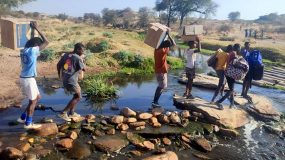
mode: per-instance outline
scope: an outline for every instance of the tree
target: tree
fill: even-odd
[[[122,17],[123,28],[128,29],[129,29],[129,28],[134,26],[135,18],[136,17],[135,13],[132,9],[128,7],[121,11],[121,13],[120,17]]]
[[[19,6],[29,2],[33,1],[35,0],[0,0],[0,15],[6,13],[6,12],[11,10],[13,8],[19,7]]]
[[[109,10],[108,8],[104,8],[102,11],[102,15],[103,23],[105,26],[109,24],[110,24],[114,27],[116,27],[117,23],[117,14],[116,10]]]
[[[228,17],[231,21],[235,21],[239,19],[240,17],[240,12],[236,11],[237,12],[230,12],[228,16]]]
[[[193,13],[198,13],[207,16],[215,14],[218,5],[211,0],[175,0],[174,3],[174,7],[173,5],[174,10],[179,16],[180,24],[180,26],[181,28],[185,17],[190,14]]]
[[[156,1],[156,5],[155,9],[160,12],[161,11],[165,11],[166,9],[167,15],[167,26],[170,27],[170,23],[172,18],[175,16],[174,3],[177,0],[158,0]]]
[[[146,28],[148,25],[150,21],[150,16],[151,18],[150,13],[151,13],[150,9],[146,7],[143,7],[139,9],[138,16],[139,20],[138,21],[138,26],[141,28]]]
[[[61,13],[57,15],[57,18],[61,20],[62,21],[66,21],[64,20],[68,19],[68,15],[65,14],[65,13]]]

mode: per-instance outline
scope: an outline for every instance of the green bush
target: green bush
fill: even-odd
[[[126,65],[130,63],[130,61],[132,61],[134,57],[134,54],[130,52],[122,50],[115,54],[114,55],[113,57],[120,63],[118,64],[125,65]]]
[[[45,62],[53,60],[56,58],[56,52],[52,49],[46,49],[42,51],[41,52],[41,53],[39,57],[37,58],[41,61],[45,61]]]
[[[103,35],[104,37],[111,38],[113,37],[113,34],[109,32],[104,32]]]
[[[145,32],[140,32],[139,31],[138,36],[137,38],[142,41],[144,41],[146,36]]]
[[[179,58],[175,57],[172,57],[168,56],[167,59],[167,63],[170,65],[171,69],[180,69],[184,67],[185,66],[183,60]]]
[[[111,47],[108,41],[104,40],[99,43],[99,44],[92,42],[91,41],[86,44],[86,49],[90,50],[92,52],[102,52],[107,50],[111,48]]]
[[[90,31],[89,35],[95,35],[95,33],[91,32]]]
[[[116,96],[117,89],[111,84],[106,83],[106,77],[98,75],[92,77],[90,77],[84,80],[83,83],[83,89],[84,93],[86,93],[88,98],[92,101],[93,101],[97,102],[106,100],[111,98],[115,98]]]

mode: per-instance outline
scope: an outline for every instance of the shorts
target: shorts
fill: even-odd
[[[185,68],[186,76],[188,79],[194,79],[195,77],[195,68],[189,68],[187,67]]]
[[[158,87],[162,88],[163,89],[167,88],[167,73],[156,73],[156,77],[158,82]]]
[[[20,83],[23,94],[30,100],[34,100],[37,99],[37,98],[40,94],[35,78],[31,77],[32,78],[20,78]]]
[[[64,86],[65,90],[71,94],[77,95],[79,98],[83,98],[81,96],[81,86],[80,88],[79,84],[75,85],[76,86],[72,85],[69,84]]]

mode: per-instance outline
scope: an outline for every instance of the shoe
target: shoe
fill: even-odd
[[[220,110],[223,110],[224,108],[222,104],[216,102],[216,104]]]
[[[20,123],[24,124],[25,122],[25,120],[23,120],[19,117],[17,120],[18,123]]]
[[[37,129],[41,127],[43,125],[40,124],[36,124],[32,123],[28,125],[24,125],[24,128],[27,129]]]
[[[71,113],[68,117],[70,118],[74,118],[81,117],[81,115],[75,112],[74,111],[72,115]]]
[[[57,117],[59,117],[66,121],[71,121],[71,120],[67,114],[68,113],[61,113],[57,115],[59,116]]]
[[[189,97],[188,96],[188,94],[184,93],[182,97],[185,98]]]
[[[210,104],[214,105],[217,104],[213,101],[211,101]]]

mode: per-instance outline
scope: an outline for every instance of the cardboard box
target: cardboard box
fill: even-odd
[[[182,35],[199,35],[203,34],[203,25],[189,25],[187,26],[183,26],[182,28],[182,32],[179,33],[182,33]]]
[[[185,42],[192,41],[196,41],[196,37],[198,36],[200,40],[201,41],[203,37],[201,36],[203,35],[182,35],[181,38],[181,40]]]
[[[146,37],[144,43],[152,47],[157,49],[160,45],[165,39],[166,38],[166,34],[167,30],[171,30],[168,27],[159,23],[151,23],[148,29]]]
[[[31,34],[30,21],[23,21],[12,19],[2,19],[0,20],[1,30],[1,44],[5,47],[17,50],[24,48],[25,45],[27,41],[31,38]]]

